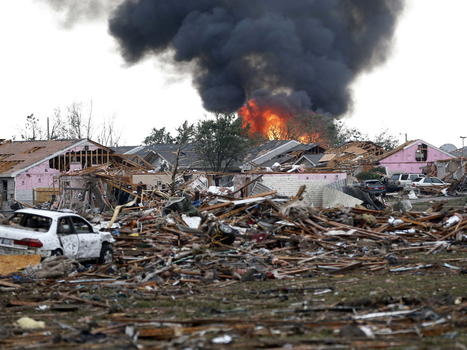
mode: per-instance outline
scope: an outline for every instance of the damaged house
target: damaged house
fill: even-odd
[[[156,171],[164,172],[172,170],[177,161],[177,153],[180,145],[175,144],[157,144],[155,145],[150,145],[119,147],[113,148],[117,152],[128,156],[132,155],[138,156],[146,162],[154,167]],[[178,157],[178,169],[187,169],[201,171],[210,171],[209,167],[204,162],[199,154],[195,149],[195,145],[191,143],[183,146]]]
[[[110,155],[113,151],[106,147],[87,139],[79,140],[58,140],[36,141],[5,141],[0,144],[0,202],[3,210],[8,208],[14,200],[28,204],[35,204],[50,201],[53,195],[59,195],[58,184],[58,176],[63,172],[81,169],[108,162]]]
[[[256,169],[264,169],[276,171],[276,168],[285,167],[302,166],[303,169],[318,167],[319,160],[323,155],[326,150],[317,143],[303,144],[294,140],[271,140],[251,149],[245,157],[243,163],[240,167],[242,172],[249,171]]]
[[[336,169],[340,169],[346,172],[356,174],[360,172],[365,171],[373,167],[375,162],[385,153],[385,150],[380,146],[370,141],[350,141],[340,146],[328,150],[319,160],[320,165],[327,168]]]
[[[455,157],[453,155],[420,139],[405,142],[393,150],[387,152],[380,156],[378,160],[379,165],[386,168],[388,172],[392,174],[397,173],[422,173],[424,168],[428,166],[431,163],[442,160],[451,159]]]

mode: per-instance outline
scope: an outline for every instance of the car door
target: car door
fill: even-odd
[[[428,187],[432,186],[432,183],[431,178],[427,178],[429,177],[425,178],[422,181],[423,186]]]
[[[78,237],[74,231],[70,217],[62,217],[58,219],[57,228],[57,235],[63,250],[63,254],[71,258],[77,258],[79,249],[79,242]]]
[[[100,235],[97,233],[95,233],[91,225],[83,219],[74,215],[71,219],[73,224],[74,232],[77,234],[79,242],[79,247],[78,258],[83,259],[91,258],[95,258],[99,256],[101,248]]]
[[[445,184],[444,182],[437,178],[433,177],[432,179],[431,177],[431,181],[433,185],[434,186],[441,186]]]

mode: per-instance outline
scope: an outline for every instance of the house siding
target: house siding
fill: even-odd
[[[34,198],[34,189],[39,188],[49,188],[58,187],[58,183],[55,182],[56,178],[60,173],[58,170],[49,168],[49,161],[45,161],[29,169],[24,172],[17,175],[15,181],[15,198],[20,201],[30,203],[32,203]]]
[[[421,140],[419,140],[405,149],[402,150],[380,161],[379,164],[387,168],[390,173],[396,173],[400,172],[405,173],[421,173],[423,168],[425,167],[430,163],[441,160],[452,158],[445,153],[429,145],[428,146],[427,161],[416,161],[416,153],[417,149],[420,144],[427,144]]]

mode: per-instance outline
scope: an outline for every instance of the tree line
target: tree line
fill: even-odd
[[[256,134],[251,135],[248,128],[243,127],[241,118],[236,114],[215,113],[211,116],[195,123],[184,122],[178,127],[173,134],[164,127],[160,128],[153,128],[143,141],[144,145],[171,144],[178,145],[178,155],[188,144],[192,144],[193,148],[201,157],[207,166],[215,171],[224,171],[237,162],[243,160],[249,148],[266,141],[265,136]],[[107,147],[117,147],[121,138],[121,130],[117,130],[114,123],[114,118],[110,118],[96,125],[93,117],[92,102],[86,110],[82,103],[73,103],[64,110],[56,109],[53,116],[47,119],[46,128],[34,114],[27,115],[25,124],[20,134],[22,140],[48,140],[89,138]],[[268,135],[274,139],[299,139],[300,134],[320,134],[326,142],[325,146],[332,147],[351,141],[365,141],[370,140],[388,150],[395,148],[398,144],[398,139],[386,130],[382,131],[372,139],[356,128],[347,127],[343,122],[315,114],[312,118],[302,118],[300,125],[290,124],[286,130],[277,135]],[[321,140],[311,140],[301,142],[321,142]]]
[[[56,140],[79,139],[85,138],[92,139],[101,144],[108,147],[113,147],[118,146],[121,138],[121,131],[115,127],[115,117],[104,119],[101,123],[96,123],[93,114],[92,101],[87,108],[81,103],[73,103],[64,109],[56,108],[53,113],[53,116],[41,119],[33,114],[26,116],[25,124],[20,131],[20,138],[27,141],[44,140]]]

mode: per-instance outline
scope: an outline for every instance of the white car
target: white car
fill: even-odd
[[[97,259],[101,263],[111,263],[113,256],[112,244],[115,240],[109,232],[97,232],[90,223],[78,215],[64,212],[33,209],[22,209],[15,212],[5,225],[0,225],[0,254],[38,254],[44,257],[55,255],[63,255],[78,260],[86,260]]]
[[[395,184],[399,186],[406,187],[410,186],[415,179],[425,177],[425,175],[424,174],[416,173],[396,173],[391,176],[390,181]]]
[[[433,187],[444,186],[448,186],[449,184],[435,177],[420,177],[412,181],[412,187]]]

